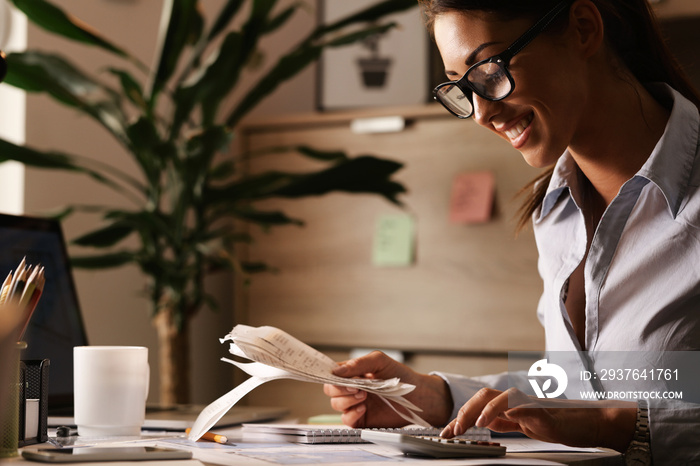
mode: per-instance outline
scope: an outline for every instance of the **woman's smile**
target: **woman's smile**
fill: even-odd
[[[522,146],[527,138],[526,130],[529,128],[534,116],[531,112],[528,115],[516,122],[516,124],[507,129],[502,132],[507,136],[511,143],[516,149]]]

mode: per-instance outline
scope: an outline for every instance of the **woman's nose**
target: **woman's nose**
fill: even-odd
[[[480,125],[485,126],[489,126],[494,117],[500,112],[502,103],[499,101],[493,101],[487,100],[473,93],[473,105],[474,109],[473,118]]]

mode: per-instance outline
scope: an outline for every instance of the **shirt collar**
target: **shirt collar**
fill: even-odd
[[[656,185],[663,192],[673,218],[677,215],[684,197],[687,192],[699,142],[700,120],[697,107],[690,101],[666,84],[656,84],[649,90],[662,99],[670,99],[673,103],[671,114],[663,134],[645,163],[636,175],[647,179]],[[575,201],[579,191],[578,167],[567,150],[557,161],[544,198],[538,219],[541,220],[548,215],[564,191],[568,189]]]
[[[647,179],[659,187],[666,199],[671,214],[675,218],[678,213],[683,200],[688,191],[691,176],[698,146],[700,118],[697,107],[679,93],[666,85],[652,89],[673,100],[673,108],[664,133],[652,152],[649,158],[636,175]]]

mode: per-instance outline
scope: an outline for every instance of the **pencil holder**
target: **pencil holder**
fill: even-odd
[[[10,376],[6,381],[9,385],[7,400],[4,406],[0,406],[0,458],[4,458],[13,457],[18,455],[19,436],[19,408],[20,386],[19,380],[20,376],[20,353],[26,346],[26,342],[17,342],[8,369],[8,373]]]
[[[19,427],[19,436],[18,443],[20,447],[32,444],[41,443],[48,441],[47,429],[49,374],[50,361],[46,359],[41,360],[29,360],[21,361],[20,366]]]

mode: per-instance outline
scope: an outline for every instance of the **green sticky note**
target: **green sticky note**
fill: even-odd
[[[402,214],[382,215],[377,221],[374,240],[373,251],[373,265],[380,267],[395,267],[410,266],[413,262],[414,254],[415,228],[415,224],[414,220],[411,216]]]

